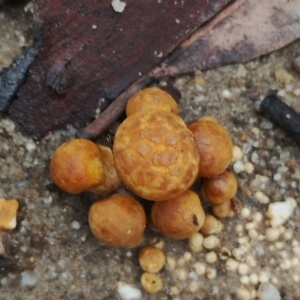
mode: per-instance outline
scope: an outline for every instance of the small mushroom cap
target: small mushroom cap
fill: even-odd
[[[139,245],[142,241],[146,223],[146,217],[144,209],[140,203],[132,197],[127,195],[115,194],[116,195],[94,202],[90,209],[88,218],[90,227],[91,230],[96,237],[106,245],[116,247],[134,247]]]
[[[86,139],[74,139],[59,146],[54,153],[51,159],[50,170],[51,175],[56,185],[61,189],[72,194],[77,194],[96,186],[104,179],[103,166],[101,159],[101,153],[99,147],[94,143]]]
[[[152,207],[151,213],[151,217],[156,228],[164,235],[171,238],[176,239],[183,239],[188,238],[198,231],[202,226],[204,222],[205,216],[200,200],[198,196],[194,191],[188,190],[179,196],[175,198],[166,201],[160,202],[155,202]]]
[[[147,272],[152,273],[156,273],[162,269],[165,263],[166,258],[164,253],[162,250],[152,246],[147,246],[142,248],[139,254],[139,262],[142,268]]]
[[[213,208],[213,214],[218,217],[221,218],[229,217],[233,217],[234,216],[234,212],[232,207],[232,203],[230,199],[229,201],[224,202],[221,204],[217,205],[213,205],[212,210]]]
[[[122,182],[126,185],[135,193],[141,197],[149,200],[158,201],[163,201],[177,196],[189,189],[197,177],[199,164],[199,152],[194,137],[181,118],[171,113],[163,111],[151,110],[149,111],[142,111],[129,116],[119,127],[116,133],[114,142],[113,151],[115,166],[118,174]]]
[[[112,151],[109,147],[98,145],[99,149],[100,149],[102,161],[103,163],[104,177],[100,184],[95,187],[94,187],[89,191],[99,194],[107,193],[111,192],[115,190],[121,185],[121,181],[117,173],[114,165],[114,161]]]
[[[231,199],[235,196],[237,189],[237,183],[235,175],[231,172],[226,170],[224,172],[217,176],[212,178],[208,178],[203,180],[202,190],[203,194],[211,203],[216,204],[221,204]]]
[[[232,159],[233,151],[232,141],[230,136],[226,129],[221,125],[215,121],[211,121],[206,117],[195,122],[189,125],[188,127],[193,133],[197,142],[201,159],[199,166],[199,176],[208,178],[213,177],[221,173],[226,170],[230,163]]]
[[[176,102],[171,95],[164,91],[158,88],[146,88],[134,94],[129,100],[126,107],[126,113],[127,117],[139,111],[144,110],[149,110],[153,109],[158,110],[162,110],[173,113],[178,115],[179,111],[178,106]]]
[[[145,273],[142,274],[141,280],[141,284],[145,291],[149,293],[150,294],[155,294],[159,292],[163,287],[163,282],[160,276],[159,275],[145,272]]]
[[[0,198],[0,231],[9,231],[15,228],[17,224],[17,211],[19,207],[19,204],[17,200],[13,199],[9,199],[7,200],[2,198],[1,200]]]

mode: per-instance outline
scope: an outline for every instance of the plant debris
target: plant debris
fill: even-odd
[[[232,0],[205,1],[182,1],[178,2],[160,1],[139,1],[127,0],[125,10],[121,14],[114,11],[110,2],[90,0],[81,3],[76,1],[66,0],[58,2],[54,1],[36,0],[34,14],[40,25],[40,46],[37,58],[30,68],[30,72],[25,84],[21,88],[16,99],[11,106],[9,111],[12,117],[25,127],[27,132],[36,137],[41,137],[51,131],[64,127],[68,124],[83,127],[93,119],[97,108],[101,110],[112,100],[116,98],[119,94],[167,57],[176,47]]]

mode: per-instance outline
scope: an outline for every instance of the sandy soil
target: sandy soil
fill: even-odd
[[[174,84],[183,93],[180,105],[181,115],[187,123],[203,115],[213,115],[230,132],[233,142],[241,151],[231,166],[237,177],[239,186],[237,196],[242,202],[244,207],[240,214],[222,220],[225,229],[217,235],[220,242],[213,250],[205,249],[196,253],[190,249],[186,240],[175,242],[147,229],[143,246],[153,242],[155,238],[160,238],[168,262],[160,274],[164,283],[163,290],[156,295],[151,296],[144,292],[140,283],[142,272],[137,259],[140,248],[132,249],[117,249],[108,247],[97,241],[90,231],[87,220],[87,213],[91,204],[97,197],[91,194],[71,196],[54,188],[49,173],[49,162],[51,154],[61,143],[75,137],[76,130],[71,128],[50,134],[42,140],[36,141],[22,133],[22,129],[3,113],[0,118],[0,198],[17,199],[20,205],[17,227],[10,235],[13,240],[10,254],[23,266],[20,270],[0,270],[0,300],[35,299],[94,300],[123,299],[117,290],[118,282],[124,282],[142,291],[142,299],[257,299],[259,284],[271,281],[285,300],[298,299],[300,295],[300,241],[299,224],[300,205],[299,188],[300,170],[299,145],[279,128],[257,113],[252,99],[262,100],[269,90],[277,90],[284,101],[300,112],[300,75],[293,67],[293,60],[300,55],[300,40],[283,49],[244,64],[227,66],[175,79]],[[0,70],[8,65],[29,44],[32,33],[32,20],[30,15],[23,12],[24,1],[0,8]],[[266,214],[269,203],[287,200],[294,204],[293,213],[287,222],[278,228],[278,236],[272,242],[268,235],[270,220]],[[288,84],[275,77],[275,71],[280,69],[287,71],[293,78]],[[212,251],[218,255],[215,263],[208,263],[206,255]],[[231,261],[222,257],[223,247],[228,248]],[[107,143],[106,137],[100,137],[98,143]],[[232,259],[236,262],[236,271],[232,264]],[[199,185],[195,184],[194,190],[199,191]],[[118,191],[126,192],[125,186]]]

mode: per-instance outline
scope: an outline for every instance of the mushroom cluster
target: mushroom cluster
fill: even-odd
[[[50,170],[55,184],[64,191],[75,194],[88,191],[104,195],[104,198],[97,200],[90,208],[88,219],[91,230],[98,239],[107,245],[115,247],[135,247],[141,244],[146,224],[146,214],[138,197],[153,202],[148,222],[156,230],[165,236],[174,239],[188,239],[201,230],[205,235],[222,231],[223,226],[214,216],[204,213],[200,197],[211,203],[213,213],[218,217],[232,216],[231,200],[237,191],[236,177],[228,169],[232,159],[232,142],[228,131],[212,117],[205,116],[188,125],[183,120],[178,114],[179,110],[176,101],[167,93],[157,88],[147,88],[135,94],[129,100],[126,110],[127,118],[119,125],[114,138],[113,149],[99,145],[85,139],[75,139],[61,145],[52,156]],[[151,293],[151,283],[154,272],[148,270],[158,267],[153,263],[147,268],[148,258],[154,256],[152,248],[145,248],[140,254],[140,263],[146,272],[142,280],[146,290]],[[123,183],[137,197],[119,194],[110,195]],[[201,183],[201,190],[194,184],[196,180]]]

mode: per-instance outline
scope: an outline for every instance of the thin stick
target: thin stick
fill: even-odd
[[[127,103],[130,97],[135,93],[141,89],[144,88],[153,82],[153,77],[147,77],[141,79],[133,84],[116,98],[98,117],[83,130],[83,135],[88,137],[93,138],[101,134],[106,131],[109,126],[121,116],[125,109]]]

